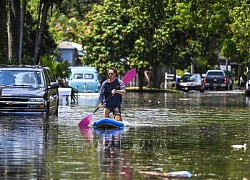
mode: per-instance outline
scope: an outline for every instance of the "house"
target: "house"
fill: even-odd
[[[60,54],[62,59],[67,61],[69,62],[71,66],[80,66],[82,65],[81,60],[81,58],[84,54],[81,47],[82,47],[81,45],[76,43],[66,41],[62,41],[64,42],[59,43],[57,50],[58,50]]]

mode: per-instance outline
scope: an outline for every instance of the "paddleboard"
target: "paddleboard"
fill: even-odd
[[[93,129],[95,133],[99,136],[103,137],[103,136],[107,137],[114,136],[112,135],[116,136],[120,134],[124,133],[124,129],[125,131],[124,127],[112,129],[102,129],[96,128],[94,127]]]
[[[121,121],[117,121],[113,119],[108,118],[104,118],[102,119],[101,119],[97,121],[93,122],[92,126],[95,128],[104,129],[112,129],[123,128],[125,126],[124,122]]]

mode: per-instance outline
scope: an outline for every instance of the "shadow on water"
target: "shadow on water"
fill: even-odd
[[[122,108],[123,119],[130,124],[129,129],[110,132],[101,132],[90,127],[80,131],[77,126],[78,122],[84,117],[90,114],[96,109],[98,96],[81,96],[78,102],[69,106],[60,106],[58,117],[51,117],[47,120],[33,117],[5,117],[0,119],[1,138],[0,155],[0,179],[91,179],[167,179],[169,172],[189,171],[192,175],[191,179],[250,179],[249,158],[250,152],[248,146],[235,148],[230,146],[235,145],[249,144],[250,122],[250,99],[240,92],[215,92],[195,93],[127,93],[124,97],[124,102]],[[100,119],[103,111],[99,110],[93,115],[93,121]]]

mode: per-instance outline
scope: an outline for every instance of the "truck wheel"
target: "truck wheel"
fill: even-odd
[[[45,114],[46,117],[49,117],[50,113],[50,105],[51,104],[47,103],[47,108]]]

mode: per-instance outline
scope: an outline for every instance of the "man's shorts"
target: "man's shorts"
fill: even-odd
[[[116,108],[111,108],[109,109],[112,114],[113,112],[113,115],[117,115],[121,116],[121,108],[119,107],[114,107]]]

